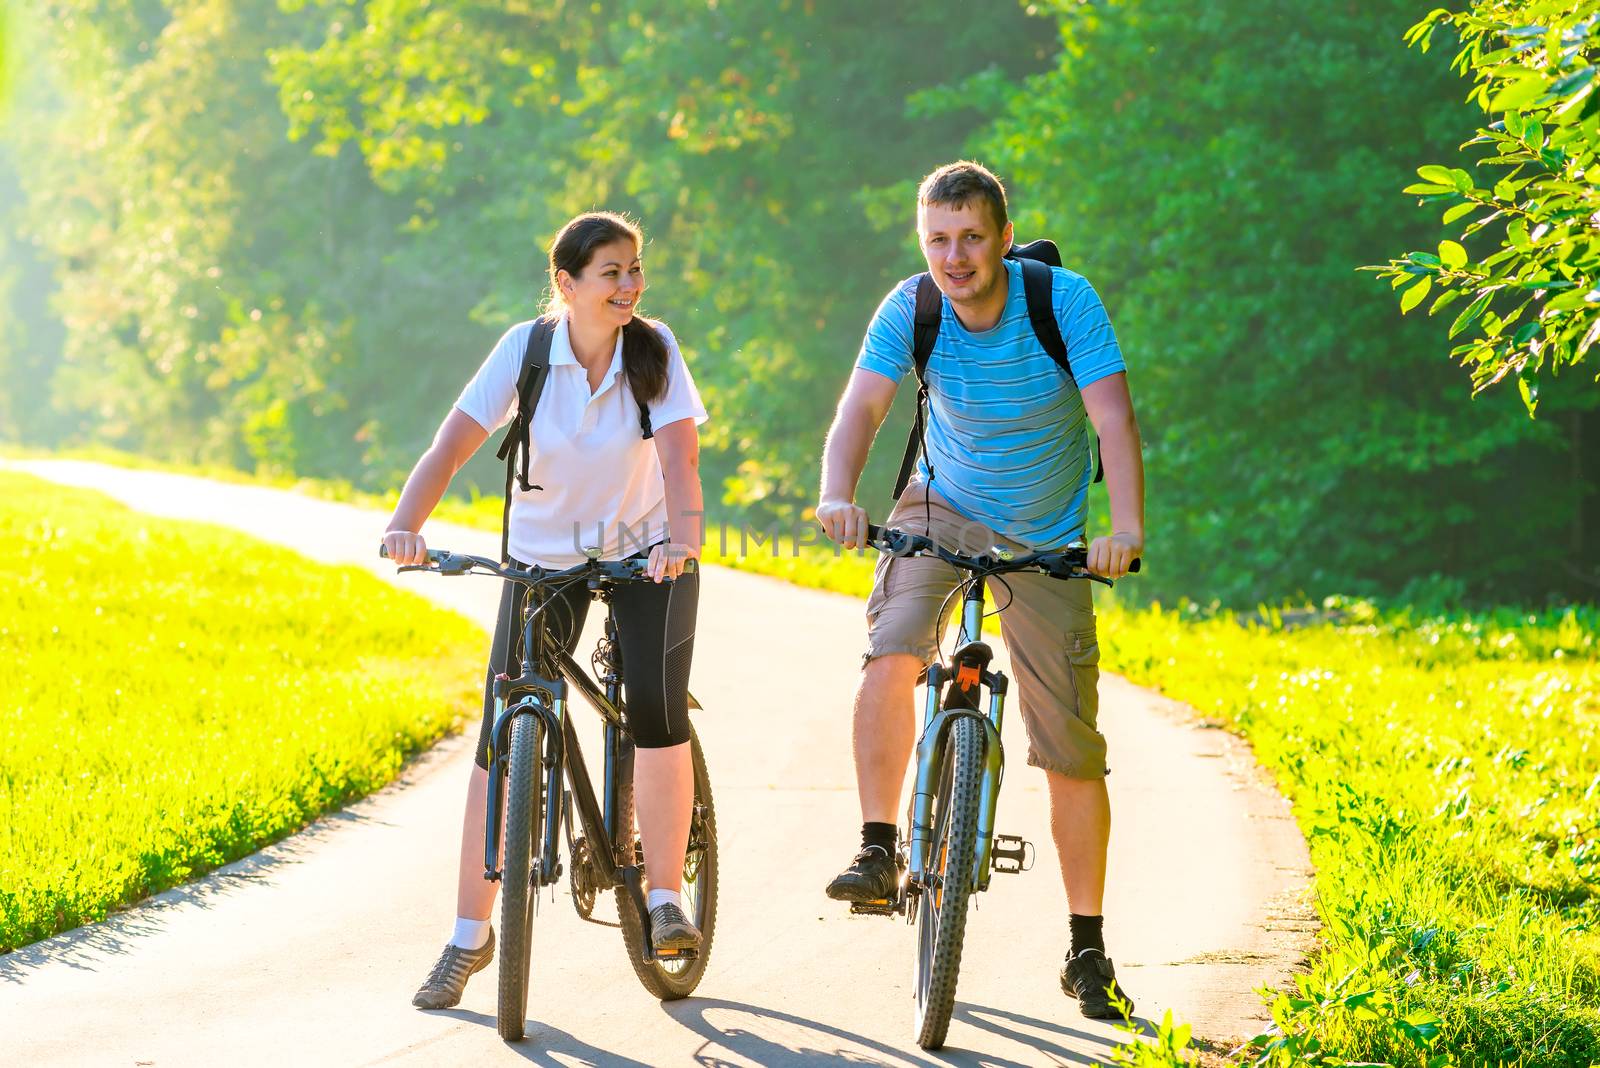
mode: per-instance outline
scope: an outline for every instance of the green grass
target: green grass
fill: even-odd
[[[446,732],[458,716],[476,707],[483,637],[472,625],[354,570],[324,567],[230,531],[142,516],[98,495],[0,471],[0,710],[0,952],[106,915],[109,910],[194,877],[303,826],[316,815],[390,781],[405,759]]]
[[[1507,612],[1426,618],[1349,602],[1331,620],[1295,628],[1270,612],[1264,626],[1157,609],[1110,614],[1101,627],[1108,665],[1138,681],[1158,687],[1245,735],[1291,799],[1311,849],[1317,906],[1323,921],[1319,947],[1296,993],[1274,998],[1280,1030],[1251,1054],[1264,1064],[1333,1064],[1345,1059],[1421,1065],[1446,1054],[1454,1063],[1586,1066],[1600,1060],[1600,615],[1588,608],[1532,615]]]

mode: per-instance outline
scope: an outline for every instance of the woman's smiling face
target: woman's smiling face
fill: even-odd
[[[580,319],[622,327],[631,320],[646,285],[638,248],[630,239],[620,239],[597,247],[590,261],[576,276],[562,271],[561,285],[563,297],[570,311]]]

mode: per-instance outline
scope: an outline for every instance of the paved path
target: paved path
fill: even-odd
[[[1066,942],[1066,905],[1049,844],[1043,777],[1017,760],[1003,790],[997,828],[1043,845],[1038,867],[1022,876],[997,876],[973,914],[947,1050],[928,1056],[912,1042],[912,931],[897,921],[848,917],[819,890],[855,847],[858,821],[849,748],[848,709],[863,632],[860,601],[723,569],[706,570],[693,689],[707,708],[696,716],[712,774],[723,854],[722,901],[712,963],[696,997],[664,1006],[646,994],[629,971],[617,930],[579,921],[562,889],[537,918],[529,1038],[510,1047],[496,1037],[493,971],[476,978],[459,1009],[429,1015],[410,1008],[408,999],[446,938],[453,912],[454,858],[470,752],[459,738],[446,741],[408,767],[399,783],[248,859],[98,923],[0,957],[0,1061],[31,1065],[489,1065],[791,1065],[835,1061],[878,1066],[1095,1064],[1120,1037],[1111,1027],[1082,1019],[1057,988],[1056,973]],[[1306,849],[1295,825],[1241,743],[1148,691],[1106,675],[1100,717],[1111,744],[1114,823],[1107,940],[1141,1017],[1158,1020],[1169,1007],[1215,1041],[1253,1033],[1261,1011],[1253,987],[1282,981],[1305,946]],[[481,621],[493,618],[494,581],[395,574],[372,555],[386,516],[278,491],[68,461],[8,462],[4,466],[103,491],[143,512],[223,523],[335,563],[355,564]],[[496,537],[441,525],[429,529],[433,544],[494,554]],[[1020,719],[1013,708],[1005,732],[1009,751],[1023,753]]]

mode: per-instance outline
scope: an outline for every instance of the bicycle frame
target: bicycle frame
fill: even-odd
[[[981,639],[986,581],[980,574],[969,583],[962,601],[962,619],[949,672],[938,663],[928,666],[923,728],[916,752],[916,774],[911,798],[908,886],[932,887],[940,873],[929,870],[934,795],[941,777],[947,735],[958,717],[968,717],[984,725],[985,763],[981,782],[976,847],[972,863],[972,887],[984,891],[990,883],[994,821],[1004,762],[1001,731],[1008,680],[1004,673],[987,669],[994,653]],[[979,709],[981,688],[989,690],[987,713]]]

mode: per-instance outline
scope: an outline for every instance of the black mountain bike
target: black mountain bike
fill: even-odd
[[[715,926],[718,864],[713,803],[702,748],[691,726],[693,805],[681,893],[684,912],[703,934],[698,950],[654,950],[642,881],[643,856],[634,821],[633,770],[634,747],[627,726],[611,591],[621,583],[646,581],[644,559],[603,562],[593,558],[568,570],[515,569],[485,558],[430,549],[427,564],[399,568],[451,575],[492,574],[532,586],[524,612],[519,675],[495,678],[486,820],[485,879],[501,881],[501,904],[498,1029],[505,1041],[518,1041],[524,1035],[530,964],[531,926],[541,888],[555,885],[564,876],[560,848],[564,836],[572,859],[568,880],[576,910],[587,921],[600,891],[614,889],[620,927],[633,970],[649,993],[666,1001],[685,997],[697,987],[707,964]],[[608,604],[605,629],[592,658],[593,676],[549,638],[541,613],[554,594],[571,583],[585,583],[592,597]],[[603,803],[597,800],[568,709],[569,687],[583,696],[604,719]],[[563,771],[570,789],[562,789]]]
[[[868,543],[883,552],[898,555],[932,555],[970,574],[961,584],[962,610],[957,642],[948,664],[934,662],[927,670],[924,722],[915,755],[916,775],[908,809],[909,833],[901,834],[903,876],[895,899],[851,905],[853,913],[902,914],[919,930],[915,985],[917,1042],[924,1050],[942,1048],[953,1009],[969,899],[988,888],[992,872],[1017,873],[1032,867],[1032,845],[1017,837],[993,834],[996,805],[1004,767],[1001,733],[1003,705],[1009,682],[1004,673],[988,670],[994,651],[981,639],[987,579],[1008,573],[1030,571],[1065,580],[1086,579],[1112,585],[1110,580],[1087,571],[1087,549],[1080,541],[1057,553],[1017,555],[999,547],[977,557],[950,552],[923,536],[869,524]]]

